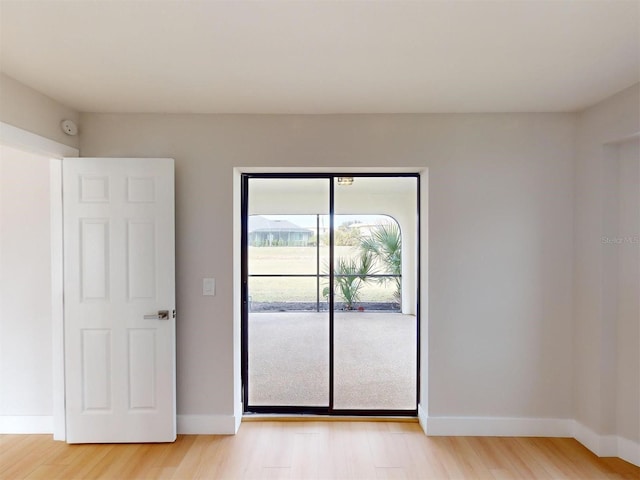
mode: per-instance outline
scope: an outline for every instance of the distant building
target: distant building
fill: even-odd
[[[346,225],[345,224],[345,228],[352,230],[358,230],[361,235],[366,236],[371,236],[372,231],[376,230],[381,224],[380,222],[376,223],[371,223],[359,222],[357,221]]]
[[[306,229],[286,220],[271,220],[258,215],[250,215],[248,221],[249,245],[254,246],[308,246],[314,233],[312,230]]]

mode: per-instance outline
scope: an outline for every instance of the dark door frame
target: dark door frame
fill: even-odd
[[[420,305],[421,251],[420,173],[354,173],[343,172],[339,173],[241,173],[241,340],[241,365],[243,410],[243,414],[306,414],[348,416],[417,416],[420,399],[420,330],[421,307]],[[253,178],[292,179],[327,179],[329,187],[329,284],[334,285],[334,227],[335,203],[334,180],[338,177],[411,177],[416,179],[417,188],[416,193],[417,230],[416,235],[417,246],[416,253],[416,290],[416,408],[408,410],[376,409],[333,409],[334,383],[334,296],[333,288],[329,288],[329,402],[328,406],[259,406],[249,405],[248,398],[249,394],[248,371],[249,364],[248,351],[248,327],[249,311],[248,288],[248,228],[249,180]]]

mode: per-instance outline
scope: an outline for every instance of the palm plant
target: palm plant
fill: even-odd
[[[394,223],[387,223],[379,225],[373,229],[370,236],[362,236],[359,247],[362,254],[369,254],[379,261],[384,268],[385,272],[396,276],[391,278],[395,285],[394,297],[399,304],[401,297],[401,276],[402,264],[401,241],[401,233],[398,225]],[[381,277],[380,281],[384,283],[389,281],[389,277]]]
[[[355,258],[337,258],[334,273],[334,282],[335,288],[334,293],[338,295],[343,301],[345,310],[353,310],[355,305],[360,299],[361,289],[367,280],[367,276],[375,274],[375,260],[373,256],[370,252],[361,251],[359,256]],[[329,287],[325,287],[322,295],[326,298],[329,294]]]

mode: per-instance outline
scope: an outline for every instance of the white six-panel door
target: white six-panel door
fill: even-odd
[[[67,442],[73,443],[150,442],[170,442],[176,439],[175,372],[175,277],[174,244],[174,163],[172,159],[64,158],[63,163],[65,367]]]

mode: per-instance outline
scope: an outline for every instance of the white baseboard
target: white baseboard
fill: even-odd
[[[53,434],[53,416],[10,416],[0,415],[0,434]]]
[[[234,434],[238,432],[239,429],[242,422],[242,414],[238,415],[237,413],[235,416],[234,414],[235,422],[235,427]]]
[[[465,417],[428,417],[421,405],[418,405],[418,417],[420,424],[427,435],[434,436],[515,436],[570,437],[574,438],[599,457],[618,457],[640,467],[640,443],[614,435],[601,435],[575,420],[544,418]],[[236,434],[243,419],[240,415],[177,415],[178,434]],[[4,416],[0,415],[0,434],[53,434],[53,416]]]
[[[600,457],[618,457],[637,466],[640,466],[640,443],[621,437],[614,435],[603,435],[599,434],[577,421],[573,421],[574,429],[573,437],[591,451]]]
[[[617,456],[626,461],[640,467],[640,443],[632,441],[626,438],[618,437],[617,447]]]
[[[178,434],[235,434],[239,428],[242,418],[234,415],[225,416],[221,415],[177,415],[177,426]],[[53,416],[6,416],[0,415],[0,434],[53,434]]]
[[[240,423],[241,419],[234,415],[177,415],[177,428],[178,434],[200,434],[204,435],[221,434],[235,434]]]
[[[427,433],[427,413],[425,409],[423,408],[421,404],[419,404],[418,407],[418,420],[421,427],[425,434]]]
[[[518,436],[525,437],[530,436],[553,437],[573,437],[572,420],[552,418],[521,418],[499,417],[432,417],[426,416],[426,434],[432,436]]]
[[[513,436],[528,437],[532,436],[549,437],[565,437],[574,438],[599,457],[617,457],[640,467],[640,443],[614,435],[603,435],[599,434],[577,421],[569,419],[543,418],[468,417],[429,417],[419,405],[418,410],[418,418],[426,434],[432,436]]]
[[[617,444],[615,435],[602,435],[598,434],[589,428],[577,421],[574,421],[573,432],[573,437],[583,445],[595,454],[601,457],[605,457],[616,456]]]

